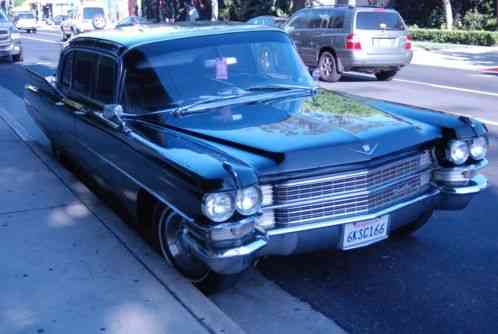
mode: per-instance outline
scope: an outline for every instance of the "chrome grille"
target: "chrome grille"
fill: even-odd
[[[0,41],[8,41],[10,39],[9,32],[10,31],[0,31]]]
[[[335,218],[370,213],[395,204],[407,198],[425,191],[430,187],[430,182],[432,167],[431,157],[428,150],[375,168],[335,174],[322,177],[296,180],[274,185],[273,190],[273,205],[266,208],[273,209],[277,224],[291,224],[304,223],[321,218]]]

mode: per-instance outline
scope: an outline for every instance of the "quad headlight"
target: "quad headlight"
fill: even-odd
[[[487,138],[483,137],[476,137],[478,138],[474,138],[470,145],[470,155],[473,159],[477,160],[481,160],[484,159],[487,153],[488,149],[488,143]]]
[[[202,211],[205,216],[214,222],[223,222],[229,219],[236,211],[242,215],[247,216],[255,214],[260,210],[262,201],[262,194],[260,188],[256,186],[251,186],[237,191],[237,192],[225,192],[205,194],[202,205]]]
[[[465,163],[469,157],[470,153],[468,144],[464,141],[460,140],[453,140],[448,143],[446,150],[446,158],[451,162],[457,165],[461,165]]]
[[[205,195],[202,206],[202,211],[205,216],[211,220],[215,222],[222,222],[227,220],[234,214],[235,210],[234,199],[231,193],[225,192],[221,193],[213,193]]]
[[[256,186],[252,186],[247,188],[239,190],[236,196],[236,208],[239,213],[243,215],[250,215],[254,214],[260,210],[262,199],[262,194],[260,189]]]

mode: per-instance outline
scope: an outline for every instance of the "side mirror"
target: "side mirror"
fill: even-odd
[[[118,104],[109,104],[104,106],[102,116],[104,119],[117,125],[117,127],[126,133],[130,132],[130,130],[127,126],[125,121],[123,119],[124,111],[122,106]]]

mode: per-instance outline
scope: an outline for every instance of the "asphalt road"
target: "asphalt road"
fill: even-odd
[[[347,75],[340,82],[323,87],[350,93],[477,117],[487,122],[491,135],[490,165],[485,172],[490,182],[490,187],[463,212],[438,212],[430,223],[413,237],[406,240],[390,240],[370,247],[342,253],[333,251],[281,258],[277,257],[267,258],[260,263],[258,270],[266,277],[294,296],[308,303],[316,310],[339,323],[347,332],[358,333],[495,333],[498,320],[498,265],[498,165],[498,77],[474,72],[411,65],[400,72],[393,82],[378,82],[369,76],[354,74]],[[25,36],[25,64],[49,72],[57,62],[60,45],[57,35],[39,34]],[[26,78],[23,66],[0,64],[0,85],[21,97]]]

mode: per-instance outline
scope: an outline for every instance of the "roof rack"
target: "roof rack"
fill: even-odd
[[[306,2],[307,7],[323,7],[327,6],[344,7],[362,7],[381,8],[385,7],[389,1],[383,0],[337,0],[327,1],[330,3],[322,3],[326,0],[310,0]]]

